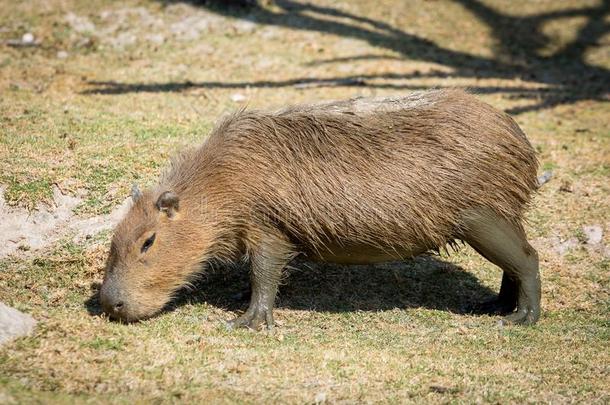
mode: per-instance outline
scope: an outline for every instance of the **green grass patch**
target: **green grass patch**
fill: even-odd
[[[49,202],[53,201],[52,181],[48,178],[22,182],[15,177],[4,177],[1,182],[8,185],[4,194],[5,201],[11,205],[20,205],[25,206],[31,209],[35,207],[38,202]]]

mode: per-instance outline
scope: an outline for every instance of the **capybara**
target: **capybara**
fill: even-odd
[[[115,230],[100,296],[103,309],[112,317],[129,322],[150,316],[161,310],[179,288],[192,281],[209,261],[233,262],[245,259],[250,266],[251,300],[247,311],[228,325],[254,328],[273,325],[272,312],[282,270],[299,253],[312,260],[340,263],[369,263],[400,260],[463,241],[504,271],[498,299],[483,304],[483,311],[506,314],[505,322],[534,324],[540,316],[540,283],[537,254],[526,239],[523,227],[523,214],[537,185],[537,157],[523,132],[509,116],[461,90],[432,90],[394,98],[357,98],[345,101],[296,106],[273,112],[242,110],[222,120],[201,146],[185,151],[177,157],[155,187],[143,192],[132,192],[134,204]]]

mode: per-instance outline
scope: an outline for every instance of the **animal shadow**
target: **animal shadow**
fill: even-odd
[[[99,296],[100,288],[102,283],[97,282],[93,282],[90,286],[90,290],[91,294],[88,299],[84,302],[84,306],[88,313],[92,316],[101,316],[103,312],[101,306]]]
[[[473,304],[495,296],[495,292],[483,285],[472,275],[460,267],[432,256],[424,255],[405,262],[397,262],[374,265],[341,265],[314,263],[297,259],[287,269],[276,300],[276,308],[308,310],[323,312],[378,311],[400,308],[417,308],[421,307],[465,314]],[[215,267],[194,284],[194,288],[181,291],[170,305],[173,309],[185,304],[207,303],[226,310],[237,311],[245,310],[249,302],[250,290],[247,266]]]
[[[287,268],[276,301],[276,308],[296,309],[323,312],[380,311],[398,308],[427,308],[462,314],[467,313],[473,304],[495,296],[495,292],[480,283],[477,278],[460,267],[432,256],[424,255],[404,262],[396,262],[373,265],[342,265],[315,263],[297,259]],[[244,311],[248,306],[250,291],[247,265],[228,266],[211,266],[190,288],[181,290],[164,311],[172,311],[184,305],[207,303],[218,308],[231,311]],[[92,283],[91,295],[84,304],[89,314],[96,317],[102,314],[99,298],[99,283]]]
[[[461,314],[468,313],[474,304],[495,296],[495,292],[480,283],[477,278],[460,267],[432,256],[424,255],[407,261],[370,265],[351,266],[331,264],[313,263],[297,259],[286,271],[276,301],[276,308],[298,309],[322,312],[380,311],[398,308],[428,308]],[[206,303],[228,311],[244,311],[249,304],[250,286],[247,266],[243,265],[215,266],[206,271],[190,288],[179,291],[175,299],[166,307],[165,311],[172,311],[184,305]],[[91,294],[84,305],[91,316],[100,316],[102,311],[99,301],[99,283],[92,283]]]

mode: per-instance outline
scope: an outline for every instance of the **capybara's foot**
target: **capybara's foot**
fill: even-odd
[[[496,298],[478,303],[473,304],[469,309],[469,312],[476,314],[501,315],[506,315],[512,313],[516,307],[516,302],[512,302],[496,297]]]
[[[540,315],[540,308],[533,308],[526,306],[522,306],[515,312],[503,318],[500,322],[504,325],[509,325],[513,324],[520,325],[531,325],[535,324],[538,320]]]
[[[273,329],[274,324],[272,312],[270,309],[265,311],[255,307],[254,309],[248,309],[248,311],[242,315],[228,322],[227,324],[230,329],[239,328],[247,328],[255,330],[259,330],[266,324],[267,329]]]

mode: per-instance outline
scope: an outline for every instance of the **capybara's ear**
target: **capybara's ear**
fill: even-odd
[[[142,193],[139,188],[137,184],[133,184],[131,190],[131,195],[133,202],[134,203],[138,201],[142,196]]]
[[[162,212],[163,212],[170,218],[174,217],[177,212],[178,212],[179,208],[179,199],[178,195],[171,191],[164,191],[159,197],[156,203],[156,207]]]

